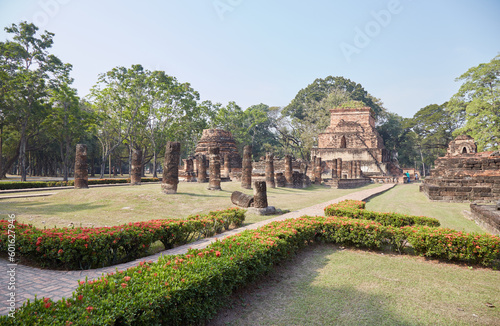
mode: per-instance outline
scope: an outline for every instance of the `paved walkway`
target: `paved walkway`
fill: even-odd
[[[36,294],[39,298],[44,297],[48,297],[55,301],[65,297],[71,297],[72,292],[78,287],[78,280],[83,280],[87,277],[89,280],[97,278],[105,274],[119,270],[124,270],[129,267],[136,266],[140,261],[149,260],[155,261],[162,255],[173,255],[186,253],[189,248],[195,248],[202,249],[218,239],[237,234],[248,229],[255,229],[266,224],[276,221],[300,217],[305,215],[318,216],[323,216],[323,210],[325,206],[348,199],[360,200],[364,200],[381,193],[395,186],[395,184],[385,184],[379,187],[363,190],[340,197],[327,202],[284,214],[267,220],[262,221],[243,227],[219,234],[213,237],[204,239],[168,250],[163,251],[152,256],[146,257],[123,264],[102,268],[90,270],[68,271],[61,271],[42,269],[21,265],[17,265],[9,264],[6,259],[0,259],[0,287],[1,293],[0,314],[7,314],[8,306],[7,300],[11,291],[8,290],[10,276],[9,272],[13,267],[15,270],[15,279],[16,307],[20,307],[24,301],[28,299],[32,300]]]

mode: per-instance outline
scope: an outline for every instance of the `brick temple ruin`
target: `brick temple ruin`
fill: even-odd
[[[198,143],[195,150],[195,158],[199,155],[205,155],[207,158],[209,154],[208,152],[210,147],[219,147],[219,154],[222,160],[221,164],[224,165],[225,158],[229,158],[229,169],[241,169],[242,165],[242,159],[240,154],[237,148],[236,143],[231,133],[231,132],[218,129],[204,129],[202,135]]]
[[[375,128],[374,111],[368,107],[339,107],[330,110],[330,124],[323,133],[318,135],[318,146],[313,148],[311,152],[312,158],[321,159],[322,178],[328,183],[340,188],[355,187],[371,182],[402,182],[402,170],[390,161],[390,153],[385,147],[382,138]]]
[[[426,179],[420,189],[432,200],[454,202],[468,202],[483,203],[494,202],[500,199],[500,152],[477,152],[477,147],[472,137],[466,135],[462,135],[450,142],[446,155],[435,160],[435,167]]]

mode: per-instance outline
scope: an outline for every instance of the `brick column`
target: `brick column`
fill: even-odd
[[[271,153],[266,153],[266,163],[265,167],[266,183],[267,187],[271,188],[275,188],[274,167],[274,155]]]
[[[197,167],[198,172],[197,179],[198,183],[206,183],[207,181],[207,179],[206,156],[202,154],[199,154],[197,158],[198,168]]]
[[[224,156],[224,178],[229,178],[230,176],[230,157],[228,153],[227,152]]]
[[[83,144],[77,144],[76,147],[75,165],[75,169],[74,178],[75,176],[74,185],[74,189],[81,189],[88,188],[88,178],[87,155],[87,145]]]
[[[188,158],[187,160],[186,158],[186,170],[185,168],[186,176],[186,181],[189,182],[193,182],[194,180],[194,173],[193,160],[192,158]]]
[[[241,187],[247,189],[251,189],[251,185],[252,163],[252,146],[248,145],[244,147],[243,155],[242,170],[242,174],[241,181],[242,179]]]
[[[331,172],[331,176],[332,178],[336,178],[338,177],[337,174],[337,160],[335,159],[333,160],[332,161]]]
[[[342,163],[342,158],[339,158],[335,161],[337,161],[337,176],[338,178],[342,178],[342,167],[343,161]]]
[[[161,188],[163,193],[168,194],[174,194],[177,192],[179,167],[180,151],[181,146],[179,142],[173,142],[169,141],[166,145],[166,148],[164,161],[162,181]]]
[[[210,147],[209,150],[209,168],[210,172],[209,179],[209,183],[208,190],[221,190],[221,175],[220,170],[221,166],[220,162],[219,147]]]
[[[321,177],[322,170],[321,165],[322,161],[321,157],[316,157],[314,167],[315,165],[315,184],[320,185],[322,181],[322,175]]]
[[[285,173],[286,183],[286,187],[293,188],[293,177],[292,173],[293,173],[292,163],[292,159],[291,155],[285,155]]]
[[[255,181],[254,184],[254,207],[257,208],[264,208],[268,207],[267,196],[266,182],[264,181]]]

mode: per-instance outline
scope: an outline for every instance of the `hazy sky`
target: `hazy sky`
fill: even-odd
[[[426,105],[446,102],[461,86],[455,79],[472,67],[490,60],[500,52],[500,0],[439,1],[383,0],[360,1],[320,0],[316,1],[280,0],[147,0],[140,1],[48,0],[0,0],[0,25],[4,27],[25,20],[35,23],[41,29],[55,33],[55,43],[51,52],[74,66],[72,75],[80,96],[85,96],[99,75],[117,66],[140,64],[151,70],[163,70],[183,82],[189,82],[200,94],[202,100],[225,103],[234,101],[243,108],[262,103],[272,106],[287,106],[300,90],[318,78],[341,76],[361,84],[370,94],[381,99],[388,110],[409,118]],[[2,29],[0,37],[3,42],[8,36]]]

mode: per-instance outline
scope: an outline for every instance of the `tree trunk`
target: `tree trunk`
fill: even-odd
[[[23,125],[23,129],[21,132],[21,142],[19,158],[19,163],[21,175],[21,181],[26,181],[26,147],[27,139],[25,133],[24,127]]]
[[[154,149],[153,154],[153,178],[157,178],[157,154],[156,149]]]

